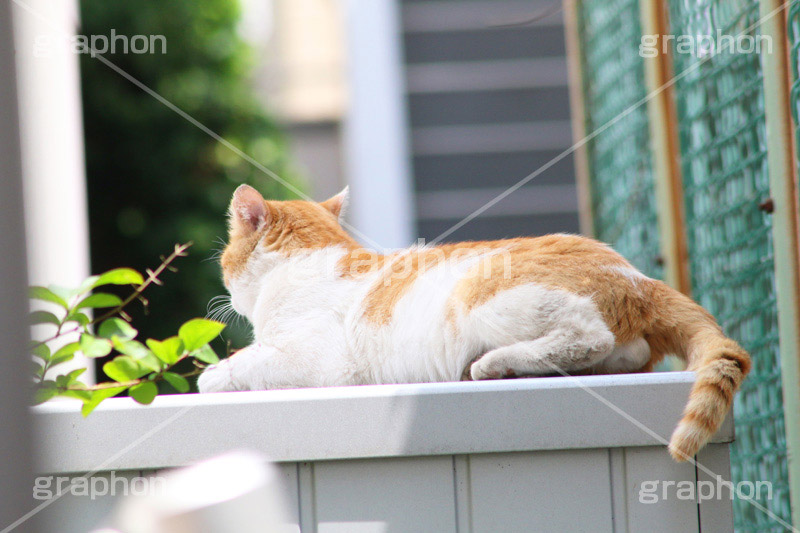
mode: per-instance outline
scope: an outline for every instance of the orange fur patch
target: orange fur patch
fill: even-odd
[[[236,224],[236,218],[232,216],[229,241],[221,259],[221,265],[226,283],[244,269],[249,258],[258,245],[266,250],[279,252],[286,255],[338,245],[354,251],[363,250],[354,239],[342,229],[333,213],[320,204],[303,201],[265,201],[268,222],[259,230],[255,232]]]
[[[551,289],[565,290],[575,294],[590,297],[595,303],[618,342],[625,343],[642,336],[642,332],[652,325],[654,310],[649,298],[651,281],[644,277],[634,282],[613,266],[634,269],[626,260],[607,246],[597,241],[573,235],[550,235],[542,237],[509,241],[510,261],[500,255],[492,257],[492,269],[488,276],[477,267],[458,283],[452,298],[462,305],[465,312],[485,303],[498,293],[526,283],[536,283]]]
[[[440,245],[436,247],[412,249],[382,257],[379,261],[376,261],[374,268],[385,268],[385,274],[374,283],[365,299],[363,317],[374,324],[381,325],[388,324],[392,317],[395,306],[419,278],[425,272],[448,261],[456,261],[469,258],[507,246],[507,241],[479,241]]]

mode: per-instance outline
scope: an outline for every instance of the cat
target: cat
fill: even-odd
[[[648,372],[669,353],[682,358],[697,375],[684,414],[670,440],[669,451],[678,462],[691,458],[716,432],[730,408],[734,394],[751,367],[750,356],[734,341],[725,337],[712,316],[694,301],[657,280],[645,276],[606,244],[578,235],[556,234],[538,237],[414,247],[383,256],[363,249],[339,224],[347,199],[347,190],[322,203],[307,201],[266,201],[256,189],[242,184],[233,195],[229,212],[229,240],[220,261],[233,308],[253,325],[255,343],[204,371],[197,382],[200,392],[271,389],[347,385],[494,379],[527,376]]]

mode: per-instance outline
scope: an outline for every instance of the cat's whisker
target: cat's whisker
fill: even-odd
[[[223,316],[225,314],[233,307],[231,299],[229,295],[219,295],[212,298],[208,303],[206,316],[210,319],[216,319]]]
[[[207,308],[206,316],[210,318],[211,317],[217,314],[221,307],[222,306],[218,305],[216,306]]]
[[[238,321],[241,317],[233,307],[230,295],[218,295],[211,299],[207,307],[207,318],[231,325],[238,323]]]
[[[227,245],[227,242],[221,237],[217,236],[213,241],[214,244],[218,244],[223,250]]]
[[[225,306],[215,310],[215,311],[211,316],[212,319],[222,321],[224,322],[223,318],[226,315],[231,311],[231,307]]]
[[[226,294],[222,294],[212,297],[209,301],[209,305],[210,305],[217,302],[222,301],[230,300],[230,295]]]

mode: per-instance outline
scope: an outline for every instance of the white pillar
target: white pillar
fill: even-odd
[[[405,113],[400,20],[397,0],[347,0],[347,25],[350,95],[344,128],[344,137],[347,178],[350,188],[349,220],[353,226],[372,240],[363,244],[374,248],[373,242],[384,248],[406,247],[414,241],[414,220],[407,119]]]
[[[87,206],[84,164],[82,117],[78,56],[71,51],[70,38],[77,32],[79,11],[77,0],[25,0],[24,6],[13,4],[20,111],[20,121],[25,217],[28,245],[28,271],[30,283],[36,285],[55,285],[75,287],[90,274]],[[60,369],[87,365],[87,361],[77,358]],[[91,367],[84,380],[92,380]]]
[[[25,244],[22,199],[17,97],[15,83],[13,38],[10,16],[10,2],[1,2],[0,7],[0,229],[0,249],[2,256],[0,263],[0,344],[2,348],[3,369],[0,373],[0,418],[4,428],[0,436],[0,471],[3,475],[0,481],[0,528],[5,528],[17,520],[30,509],[31,467],[32,442],[28,407],[29,398],[28,381],[30,362],[25,355],[29,336],[27,330],[27,314]],[[24,531],[35,531],[34,526],[29,522]]]

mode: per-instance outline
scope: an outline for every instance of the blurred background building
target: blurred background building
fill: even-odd
[[[572,145],[570,129],[566,63],[560,3],[547,0],[527,1],[431,1],[407,0],[402,3],[402,27],[405,59],[406,101],[409,116],[415,198],[415,215],[419,236],[432,240]],[[490,239],[564,231],[577,231],[577,204],[571,158],[566,158],[466,225],[447,236],[447,240]]]
[[[411,182],[411,234],[432,241],[505,190],[571,146],[566,64],[560,3],[542,0],[442,1],[405,0],[397,4],[396,33],[401,46],[402,101],[411,167],[407,177]],[[339,190],[347,180],[343,130],[350,108],[360,106],[350,95],[353,79],[347,71],[361,68],[352,62],[357,52],[348,53],[347,4],[336,0],[248,0],[245,27],[265,57],[257,79],[264,102],[287,128],[293,157],[307,177],[313,196],[323,199]],[[490,239],[562,231],[577,231],[577,205],[571,157],[563,159],[514,194],[448,236],[447,240]],[[381,169],[375,169],[374,180],[382,180]],[[369,91],[381,91],[376,84]]]

